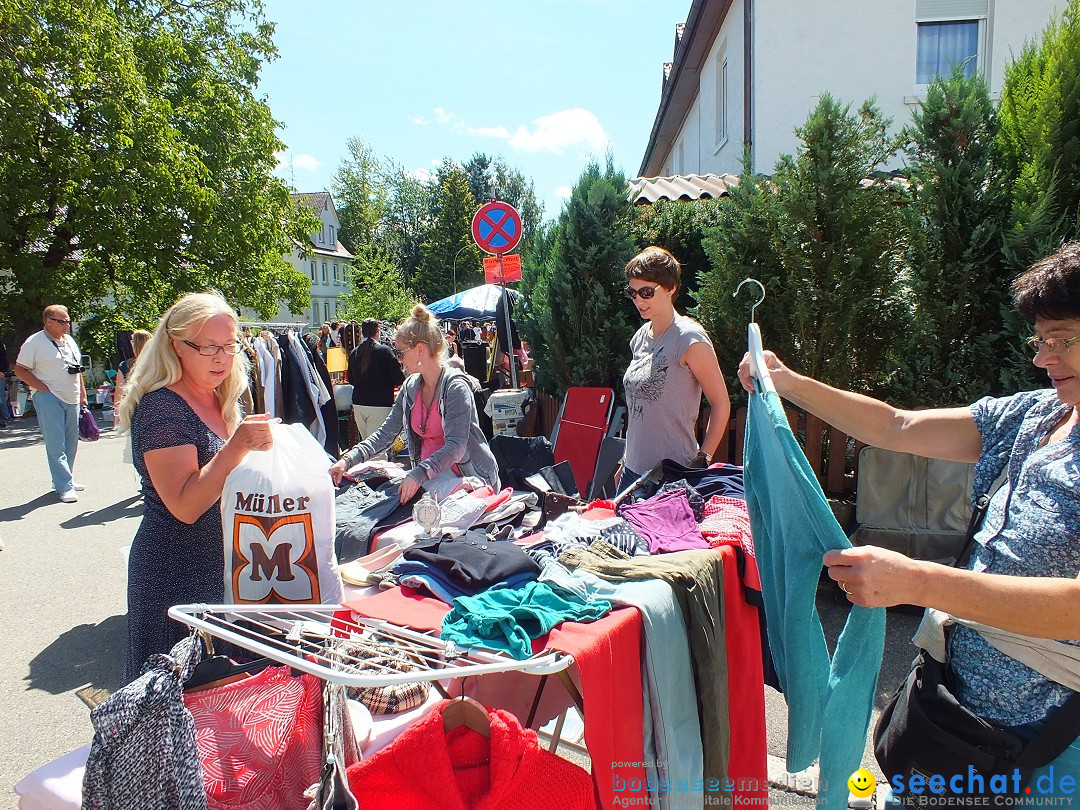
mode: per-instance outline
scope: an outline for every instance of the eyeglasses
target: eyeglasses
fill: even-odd
[[[1040,339],[1036,337],[1031,337],[1026,340],[1027,345],[1037,354],[1041,351],[1045,351],[1050,355],[1062,354],[1068,351],[1072,346],[1080,341],[1080,334],[1074,337],[1066,339],[1062,338]]]
[[[239,353],[242,348],[242,344],[238,341],[221,346],[217,345],[199,345],[184,339],[182,342],[188,346],[198,351],[199,355],[210,357],[216,356],[219,352],[223,352],[229,356],[233,356]]]
[[[638,297],[644,300],[649,300],[653,298],[657,290],[661,285],[658,284],[651,287],[645,287],[634,289],[628,285],[624,288],[623,293],[628,299],[633,300]]]
[[[64,325],[69,325],[74,322],[70,319],[63,319],[55,318],[50,316],[48,319],[57,323]]]

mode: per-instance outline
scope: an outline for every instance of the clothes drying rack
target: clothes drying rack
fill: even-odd
[[[216,605],[194,604],[169,608],[170,617],[188,626],[295,669],[343,686],[366,687],[419,682],[432,682],[490,673],[516,671],[536,675],[562,674],[573,662],[573,657],[562,652],[547,651],[522,660],[479,648],[464,648],[428,633],[419,632],[381,620],[359,616],[338,605]],[[401,649],[418,664],[418,669],[402,672],[368,659],[363,653],[381,644],[390,644]]]

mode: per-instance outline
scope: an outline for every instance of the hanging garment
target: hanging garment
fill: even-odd
[[[337,458],[341,450],[339,446],[339,426],[336,403],[333,394],[333,384],[325,362],[321,353],[318,348],[318,342],[314,335],[306,334],[301,339],[301,343],[306,352],[310,364],[320,382],[322,387],[328,394],[327,399],[320,401],[320,411],[325,430],[325,437],[323,444],[326,451],[332,458]]]
[[[727,783],[730,742],[728,657],[726,653],[725,604],[723,598],[723,569],[714,551],[686,551],[658,556],[617,559],[618,553],[602,540],[594,542],[587,550],[575,549],[563,553],[558,560],[570,568],[582,568],[614,582],[644,580],[658,577],[672,585],[687,627],[696,691],[701,709],[701,739],[704,755],[705,792],[713,801],[729,805],[731,789]]]
[[[546,810],[595,810],[592,784],[589,774],[578,766],[540,747],[534,731],[522,728],[515,716],[497,709],[488,711],[491,731],[490,740],[465,726],[443,732],[442,709],[449,703],[445,701],[419,721],[405,730],[394,742],[371,757],[347,769],[347,778],[361,808],[405,810]]]
[[[546,649],[560,651],[571,655],[580,678],[580,689],[586,710],[584,714],[585,744],[591,756],[593,776],[598,806],[606,808],[620,806],[647,807],[648,797],[642,737],[641,658],[642,621],[639,612],[633,609],[619,609],[595,622],[585,624],[566,622],[553,629],[546,639]],[[398,587],[365,598],[349,602],[347,606],[364,616],[382,619],[420,631],[437,630],[448,607],[434,599],[406,594]],[[486,678],[480,678],[474,688],[483,691]],[[530,707],[526,704],[519,709],[523,715]]]
[[[770,393],[750,395],[745,451],[746,493],[765,604],[773,659],[789,706],[787,767],[792,773],[805,769],[819,755],[822,790],[818,797],[832,806],[847,805],[847,778],[860,766],[884,644],[885,610],[852,606],[831,662],[814,600],[825,551],[851,546],[835,519],[814,474],[791,432],[778,395]]]
[[[314,417],[304,424],[321,445],[326,442],[327,430],[321,409],[323,405],[332,400],[329,391],[315,371],[310,356],[301,340],[290,330],[287,334],[289,350],[299,377],[299,390],[293,393],[298,397],[307,396]]]
[[[313,675],[292,676],[288,667],[274,666],[243,680],[184,695],[184,703],[194,719],[204,784],[209,810],[228,810],[239,807],[249,810],[306,810],[310,801],[303,794],[311,786],[319,782],[323,765],[322,748],[323,739],[322,682]]]
[[[254,347],[260,359],[261,382],[264,393],[265,412],[275,418],[281,415],[279,410],[281,402],[281,385],[278,356],[279,349],[276,343],[264,336],[269,333],[263,333],[253,341]]]
[[[578,595],[581,600],[602,599],[615,605],[636,607],[641,614],[644,630],[643,707],[644,725],[643,730],[645,763],[653,806],[686,808],[703,807],[703,792],[675,792],[670,787],[681,782],[688,785],[703,780],[703,757],[699,716],[685,621],[671,585],[659,579],[615,583],[609,582],[583,569],[571,571],[549,555],[542,564],[541,580]]]
[[[82,810],[141,810],[150,807],[162,810],[207,810],[207,799],[203,786],[194,722],[183,701],[182,685],[201,657],[201,644],[191,635],[173,646],[169,655],[152,655],[141,675],[115,692],[90,713],[95,732],[84,775]]]

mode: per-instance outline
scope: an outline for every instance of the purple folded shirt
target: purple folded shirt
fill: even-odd
[[[697,526],[685,490],[660,493],[640,502],[621,506],[619,512],[647,542],[652,554],[685,550],[710,548]]]

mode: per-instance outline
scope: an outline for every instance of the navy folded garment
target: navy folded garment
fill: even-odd
[[[460,537],[440,539],[418,543],[403,552],[405,560],[422,563],[441,574],[443,579],[465,594],[477,594],[502,583],[515,576],[528,573],[538,578],[541,569],[523,549],[511,542],[493,540],[483,532],[473,530]]]
[[[714,495],[740,499],[745,499],[743,472],[743,467],[726,464],[705,468],[690,468],[666,458],[658,466],[646,481],[636,487],[632,495],[634,499],[644,499],[655,495],[664,484],[677,482],[683,480],[695,489],[706,501]]]

